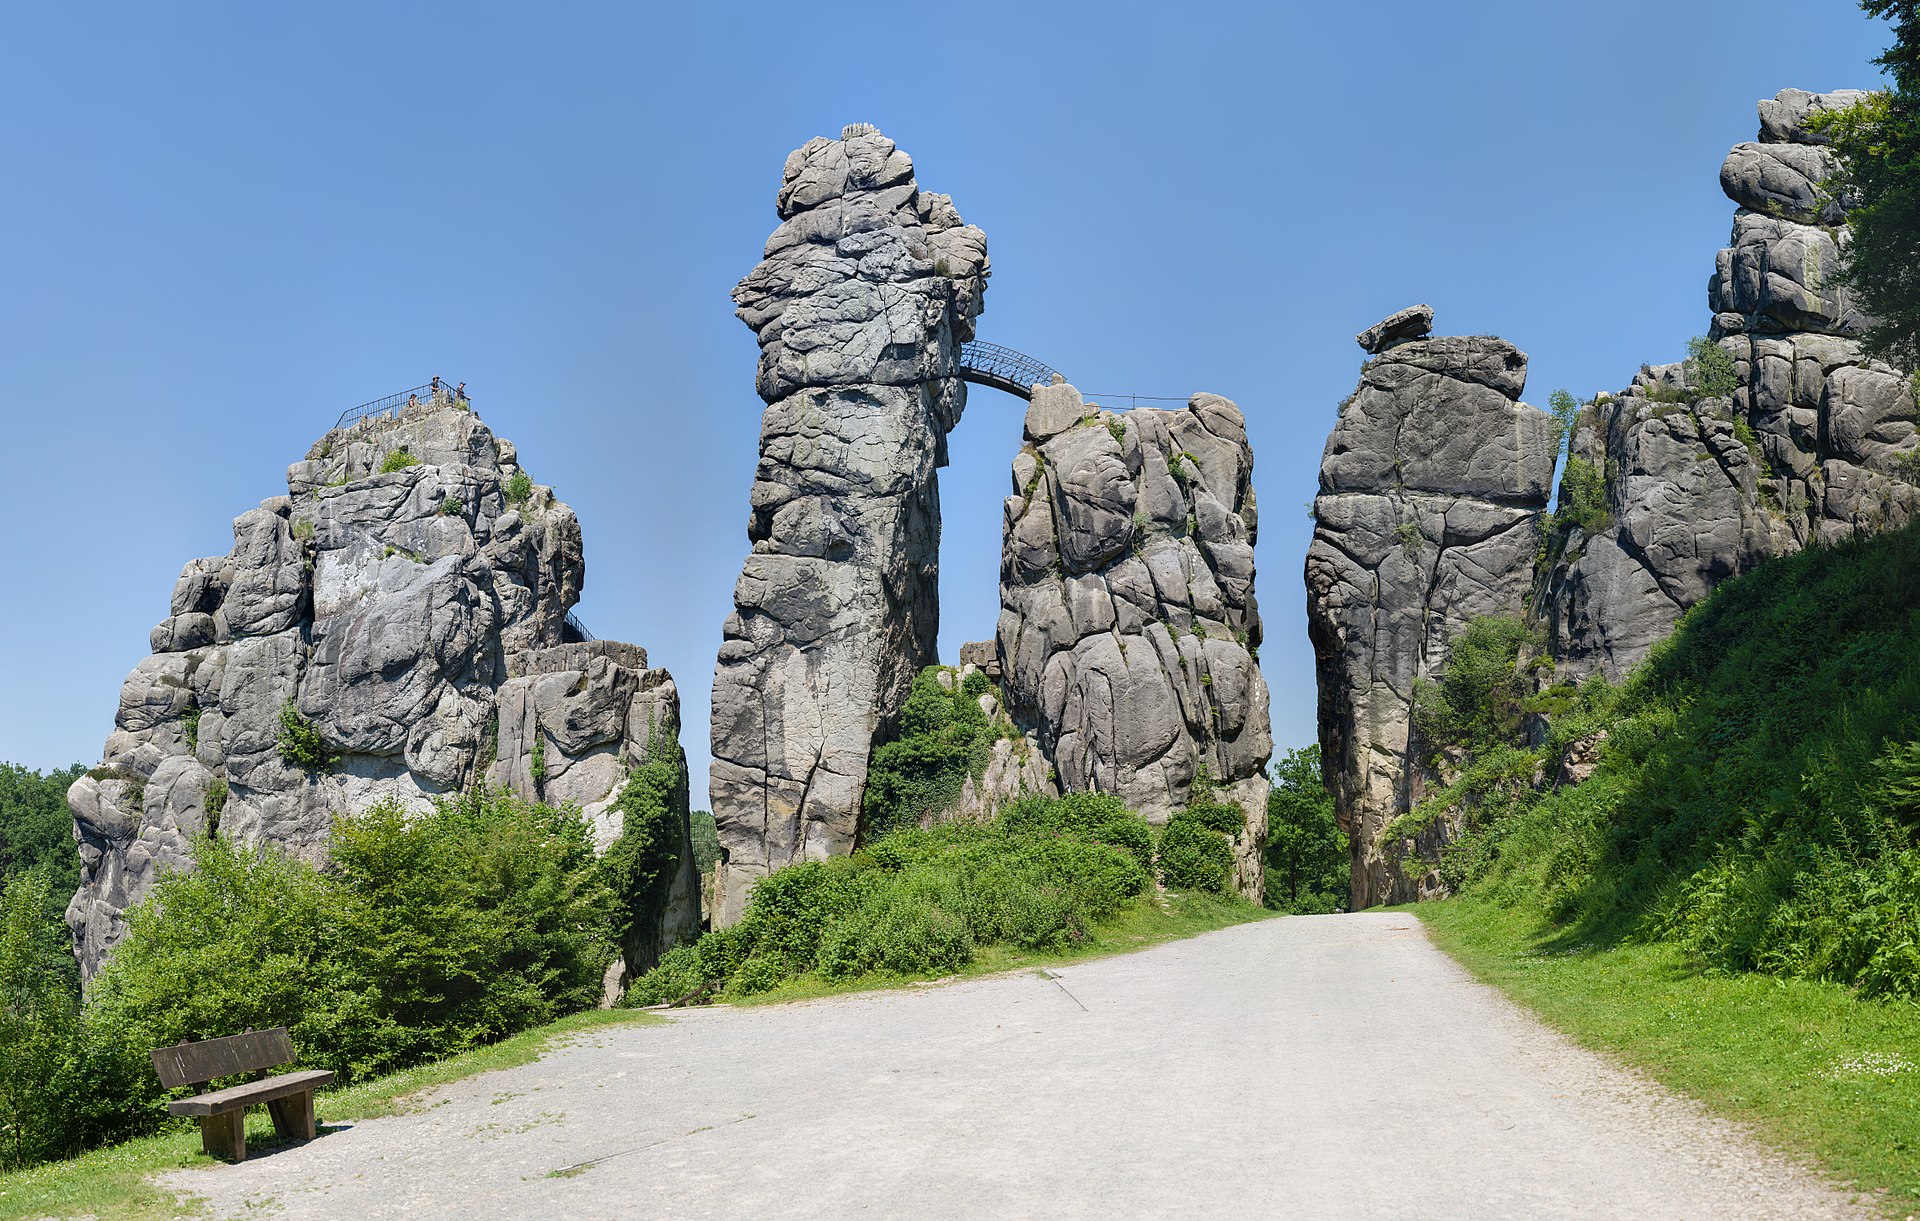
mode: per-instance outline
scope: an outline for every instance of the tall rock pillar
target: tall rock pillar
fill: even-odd
[[[869,755],[920,668],[936,660],[939,517],[936,469],[946,461],[945,438],[965,407],[957,357],[981,309],[988,267],[984,234],[962,223],[948,197],[918,190],[910,157],[869,126],[855,124],[836,141],[817,137],[788,157],[776,203],[781,222],[766,244],[764,259],[733,291],[739,317],[756,332],[761,349],[756,388],[766,403],[748,534],[753,546],[739,580],[714,675],[710,798],[725,856],[719,923],[737,921],[754,881],[784,864],[848,852],[856,844]]]
[[[1316,526],[1306,559],[1309,627],[1319,678],[1319,727],[1324,773],[1351,844],[1353,908],[1406,901],[1420,896],[1382,832],[1417,800],[1425,771],[1411,727],[1413,684],[1443,668],[1449,640],[1473,616],[1522,613],[1530,586],[1557,449],[1552,417],[1520,401],[1528,364],[1523,352],[1493,337],[1427,337],[1432,311],[1421,307],[1396,315],[1358,337],[1370,358],[1326,445],[1314,509]]]

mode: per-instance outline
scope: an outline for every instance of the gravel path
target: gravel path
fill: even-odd
[[[1565,1042],[1433,949],[1413,916],[1366,914],[1269,920],[1043,975],[1037,972],[778,1006],[680,1012],[669,1026],[600,1030],[527,1066],[483,1075],[436,1091],[418,1113],[361,1123],[241,1164],[174,1173],[167,1185],[209,1199],[217,1215],[298,1218],[907,1217],[1854,1217],[1848,1197],[1757,1149],[1726,1124]]]

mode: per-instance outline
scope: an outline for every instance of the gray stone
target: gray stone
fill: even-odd
[[[1761,141],[1772,143],[1830,144],[1828,137],[1807,130],[1804,125],[1809,117],[1818,112],[1847,107],[1868,96],[1864,90],[1839,90],[1817,94],[1797,89],[1783,89],[1774,98],[1758,102]]]
[[[1355,340],[1363,350],[1370,354],[1378,354],[1402,342],[1425,337],[1431,332],[1434,313],[1429,305],[1421,304],[1400,310],[1356,335]]]
[[[1309,633],[1316,651],[1323,769],[1352,848],[1352,903],[1357,907],[1419,898],[1425,868],[1404,868],[1414,856],[1405,844],[1384,841],[1383,831],[1433,779],[1410,718],[1414,684],[1443,671],[1451,638],[1473,617],[1523,610],[1556,454],[1553,420],[1521,401],[1527,357],[1509,344],[1489,337],[1437,337],[1405,343],[1368,362],[1327,443],[1306,563]]]
[[[984,235],[962,224],[949,199],[917,190],[909,158],[878,132],[854,127],[842,140],[814,139],[789,157],[775,203],[782,222],[765,245],[765,257],[733,290],[739,318],[755,331],[761,348],[756,387],[766,403],[748,534],[753,551],[744,563],[714,674],[710,798],[724,853],[718,921],[737,920],[756,881],[781,865],[850,851],[856,843],[869,754],[903,701],[914,673],[936,659],[939,467],[946,461],[945,438],[966,405],[956,359],[981,307],[988,269]]]
[[[1262,636],[1251,562],[1257,522],[1251,485],[1252,458],[1240,409],[1217,395],[1195,395],[1184,410],[1136,409],[1118,414],[1087,406],[1071,386],[1056,385],[1038,394],[1028,417],[1028,445],[1014,463],[1016,494],[1006,502],[998,647],[1004,693],[1014,721],[1050,760],[1063,790],[1114,792],[1156,824],[1194,800],[1202,780],[1248,815],[1247,829],[1236,839],[1236,886],[1257,897],[1265,832],[1265,764],[1271,754],[1267,689],[1253,656]]]
[[[412,807],[485,778],[533,798],[579,803],[593,821],[602,847],[619,834],[619,813],[610,809],[630,768],[665,750],[680,764],[677,695],[666,672],[647,669],[644,650],[608,642],[562,644],[563,622],[585,579],[579,527],[572,510],[537,485],[524,503],[508,506],[505,488],[519,471],[511,444],[495,439],[478,417],[442,396],[329,433],[288,471],[289,492],[236,519],[231,554],[188,562],[174,588],[169,616],[152,633],[153,653],[128,675],[101,765],[68,793],[84,869],[67,918],[84,971],[90,976],[124,933],[124,914],[165,870],[190,866],[192,842],[212,834],[321,861],[334,814],[390,798]],[[698,931],[700,905],[689,852],[660,921],[626,948],[630,966],[640,967]],[[328,772],[309,776],[280,757],[281,709],[291,701],[341,760]],[[545,734],[548,786],[531,779],[531,734]],[[418,464],[381,474],[386,456],[403,448]],[[207,796],[217,781],[228,789],[217,815]],[[189,743],[186,720],[197,712],[197,739]]]

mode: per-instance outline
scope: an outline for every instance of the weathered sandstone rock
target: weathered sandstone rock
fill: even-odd
[[[936,469],[946,461],[945,439],[966,404],[956,358],[981,309],[988,268],[984,235],[961,222],[948,197],[920,191],[908,156],[871,128],[855,127],[838,140],[815,139],[789,156],[776,202],[781,223],[766,244],[764,258],[734,291],[739,317],[755,331],[761,347],[757,387],[766,403],[749,527],[752,550],[743,567],[714,674],[710,798],[724,852],[720,921],[736,920],[755,881],[782,864],[847,852],[856,844],[869,755],[920,669],[935,660],[939,515]]]
[[[1471,615],[1531,612],[1541,624],[1555,666],[1542,682],[1624,675],[1723,579],[1806,546],[1901,526],[1920,516],[1915,386],[1903,372],[1866,358],[1857,340],[1869,322],[1833,278],[1845,246],[1845,199],[1827,189],[1835,154],[1804,123],[1811,114],[1857,100],[1857,90],[1822,95],[1789,89],[1761,104],[1759,140],[1734,147],[1721,168],[1721,187],[1738,206],[1730,246],[1720,252],[1709,286],[1710,338],[1728,358],[1729,384],[1709,387],[1701,363],[1644,367],[1622,394],[1599,396],[1575,421],[1558,515],[1543,553],[1536,550],[1553,451],[1544,416],[1516,406],[1525,360],[1496,339],[1407,342],[1370,361],[1328,444],[1307,567],[1310,625],[1320,669],[1321,740],[1327,777],[1353,841],[1355,905],[1397,901],[1436,892],[1428,866],[1469,811],[1455,811],[1410,840],[1384,844],[1381,831],[1438,782],[1410,728],[1411,681],[1444,665],[1446,640]],[[1592,769],[1594,743],[1554,771],[1559,783],[1575,783]],[[1586,515],[1568,511],[1585,485],[1599,500]],[[1361,333],[1384,349],[1389,324]]]
[[[1738,382],[1729,396],[1701,397],[1683,364],[1645,369],[1621,395],[1604,396],[1581,415],[1569,456],[1603,475],[1606,520],[1590,533],[1570,524],[1557,536],[1539,605],[1561,680],[1603,672],[1617,679],[1720,581],[1772,557],[1859,534],[1896,528],[1920,516],[1920,493],[1908,465],[1919,447],[1914,386],[1903,373],[1866,357],[1856,339],[1867,324],[1845,289],[1832,283],[1845,244],[1844,205],[1823,187],[1837,166],[1824,138],[1803,128],[1807,115],[1857,100],[1858,90],[1815,95],[1790,89],[1761,104],[1759,141],[1734,147],[1721,171],[1721,185],[1738,207],[1730,248],[1720,251],[1709,288],[1713,338],[1731,360]]]
[[[159,871],[188,863],[192,839],[217,834],[319,860],[335,814],[391,797],[413,805],[487,778],[532,798],[577,802],[599,817],[603,843],[618,835],[618,815],[605,813],[631,766],[660,750],[679,760],[677,694],[666,671],[647,669],[643,650],[604,642],[566,644],[566,616],[585,579],[580,530],[572,510],[530,480],[525,499],[507,499],[519,468],[512,444],[495,438],[475,414],[441,397],[330,432],[288,471],[288,492],[235,519],[232,553],[188,562],[175,586],[169,617],[152,632],[153,653],[128,676],[101,765],[69,792],[84,871],[67,916],[83,968],[90,976],[124,931],[123,912],[142,897]],[[279,749],[282,707],[290,703],[341,759],[333,768],[314,774],[286,762]],[[637,966],[698,929],[697,899],[678,894],[647,945],[627,948]],[[531,756],[535,737],[543,738],[545,784],[532,779]],[[387,456],[403,449],[416,463],[382,474]]]
[[[1526,377],[1526,356],[1510,344],[1490,337],[1436,337],[1400,344],[1369,360],[1327,443],[1314,510],[1316,524],[1306,561],[1309,630],[1318,662],[1320,735],[1324,772],[1352,846],[1354,907],[1417,899],[1422,869],[1403,874],[1395,847],[1381,842],[1381,831],[1416,800],[1426,773],[1410,714],[1414,683],[1443,669],[1450,639],[1471,617],[1521,611],[1530,583],[1556,452],[1552,417],[1519,401]]]
[[[1113,792],[1157,824],[1207,786],[1248,813],[1247,829],[1238,837],[1235,884],[1248,895],[1260,894],[1267,783],[1262,770],[1271,754],[1267,689],[1255,659],[1262,628],[1254,593],[1253,547],[1257,524],[1244,419],[1234,404],[1215,395],[1195,395],[1184,410],[1106,411],[1084,403],[1071,384],[1037,388],[1026,417],[1025,446],[1013,464],[1013,494],[1006,500],[998,647],[1003,687],[1016,724],[1036,739],[1066,791]]]

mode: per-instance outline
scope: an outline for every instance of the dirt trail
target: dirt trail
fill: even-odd
[[[786,1005],[676,1013],[672,1025],[599,1031],[528,1066],[484,1075],[437,1091],[419,1113],[361,1123],[245,1163],[171,1174],[168,1185],[211,1200],[217,1215],[287,1218],[915,1217],[1858,1217],[1847,1197],[1761,1151],[1697,1109],[1571,1045],[1468,976],[1429,943],[1413,916],[1369,913],[1266,921],[1058,971],[1058,981],[1032,973]]]

